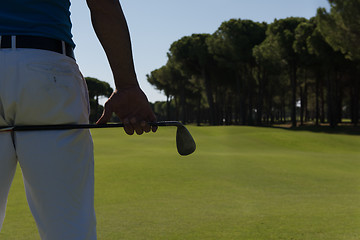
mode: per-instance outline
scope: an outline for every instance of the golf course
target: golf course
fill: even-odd
[[[175,141],[176,127],[159,127],[157,134],[147,134],[140,136],[127,136],[122,129],[101,129],[91,130],[94,139],[95,153],[95,204],[97,216],[98,236],[100,240],[307,240],[360,240],[360,135],[355,132],[306,129],[300,130],[281,128],[232,126],[210,127],[187,126],[197,144],[196,152],[188,156],[181,156],[177,153]],[[26,201],[20,168],[18,168],[10,193],[6,217],[0,237],[1,240],[40,240],[37,230]]]

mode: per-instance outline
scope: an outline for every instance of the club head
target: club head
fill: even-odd
[[[176,142],[178,153],[183,156],[189,155],[190,154],[194,152],[196,148],[196,145],[194,140],[187,128],[181,125],[182,126],[177,126],[176,138]]]

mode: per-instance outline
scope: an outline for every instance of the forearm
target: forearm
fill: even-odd
[[[104,49],[114,76],[115,85],[117,89],[125,88],[136,85],[138,86],[138,84],[134,67],[129,31],[127,25],[121,6],[118,0],[87,0],[88,5],[90,10],[93,27],[98,38]]]

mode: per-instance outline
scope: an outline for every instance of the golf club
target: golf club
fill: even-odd
[[[124,127],[124,124],[120,123],[114,124],[106,124],[102,125],[92,124],[71,124],[49,125],[28,125],[12,126],[0,127],[0,132],[9,132],[34,131],[57,130],[83,129],[100,128],[115,128]],[[176,139],[176,144],[179,155],[185,156],[190,154],[194,152],[196,148],[196,145],[194,140],[187,128],[181,123],[177,121],[162,121],[158,122],[150,122],[149,125],[154,126],[177,126]]]

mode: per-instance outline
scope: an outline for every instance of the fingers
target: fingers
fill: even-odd
[[[144,121],[143,120],[140,124],[141,127],[144,131],[146,133],[150,132],[151,128],[149,124]]]
[[[149,116],[150,122],[156,122],[157,121],[156,116],[152,113],[150,117]],[[158,127],[159,126],[154,125],[150,126],[150,127],[153,133],[154,132],[155,133],[157,131]]]
[[[150,124],[148,122],[144,121],[138,121],[135,117],[130,119],[124,119],[123,122],[124,126],[124,130],[128,135],[132,135],[136,132],[137,135],[142,135],[145,131],[145,133],[149,133],[151,131],[156,132],[157,128],[157,126],[150,126]]]
[[[144,124],[145,126],[144,122],[139,122],[135,119],[137,118],[132,118],[130,121],[130,122],[132,125],[136,133],[139,135],[143,134],[144,130],[142,127]]]
[[[124,125],[124,131],[127,133],[125,134],[132,135],[134,134],[134,129],[132,125],[130,123],[129,119],[125,119],[122,121]]]

